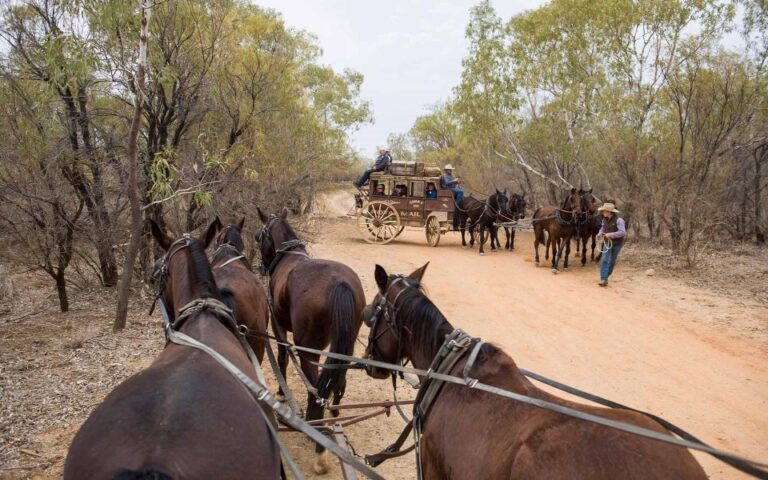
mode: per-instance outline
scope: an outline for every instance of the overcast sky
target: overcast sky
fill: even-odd
[[[289,26],[315,33],[323,50],[322,62],[331,65],[337,72],[349,67],[365,75],[362,97],[371,102],[375,123],[363,127],[351,137],[353,144],[364,156],[374,156],[376,147],[385,144],[388,133],[408,131],[417,116],[426,112],[429,106],[448,97],[453,87],[458,84],[461,72],[461,60],[466,55],[467,45],[464,35],[471,8],[478,0],[395,0],[385,1],[363,0],[252,0],[259,5],[280,11]],[[514,14],[544,4],[543,0],[508,0],[493,2],[498,13],[505,22]]]

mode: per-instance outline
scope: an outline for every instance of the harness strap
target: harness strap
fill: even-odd
[[[219,269],[224,267],[238,260],[245,259],[245,255],[239,255],[229,259],[223,263],[219,265],[212,267],[214,269]]]
[[[416,446],[415,443],[405,449],[401,449],[403,444],[410,435],[414,425],[414,420],[411,419],[398,437],[395,442],[382,451],[372,455],[366,455],[365,460],[366,464],[375,467],[387,460],[392,458],[396,458],[404,455],[414,450]]]
[[[583,412],[576,409],[538,398],[516,393],[497,387],[478,382],[473,384],[470,388],[483,391],[539,408],[559,413],[566,416],[601,425],[621,431],[654,440],[694,450],[702,451],[718,458],[722,457],[732,459],[734,463],[751,465],[753,470],[759,472],[753,475],[759,478],[768,479],[768,472],[759,469],[768,467],[768,463],[751,460],[736,454],[715,448],[701,442],[676,437],[630,424]],[[371,366],[398,372],[409,373],[460,385],[468,386],[464,379],[450,375],[368,359],[363,359],[356,357],[304,347],[296,347],[296,349],[358,364]],[[649,416],[653,415],[642,411],[637,411]],[[676,430],[684,431],[676,426]],[[279,340],[272,337],[266,337],[275,340]]]
[[[379,474],[359,461],[348,452],[344,450],[335,442],[330,439],[301,419],[291,410],[279,402],[265,386],[254,381],[222,355],[212,348],[181,332],[176,331],[172,328],[166,328],[167,338],[174,343],[203,351],[220,364],[244,386],[250,391],[261,408],[261,401],[274,411],[292,428],[308,436],[309,438],[332,452],[346,463],[374,480],[385,480]],[[168,315],[163,306],[163,302],[160,302],[164,315]],[[299,478],[303,478],[297,469],[294,473]]]

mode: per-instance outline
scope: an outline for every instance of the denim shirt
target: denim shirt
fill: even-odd
[[[374,169],[378,171],[384,170],[392,161],[392,157],[389,153],[385,153],[380,155],[376,158]]]
[[[440,179],[440,184],[442,188],[452,188],[456,187],[456,178],[452,176],[453,175],[447,173],[443,173]]]

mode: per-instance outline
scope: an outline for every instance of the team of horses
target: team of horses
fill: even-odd
[[[552,253],[552,271],[557,273],[561,259],[564,269],[568,271],[571,242],[575,240],[577,254],[581,251],[581,265],[587,264],[587,244],[591,238],[591,261],[600,261],[601,251],[596,257],[597,235],[601,226],[601,219],[598,210],[598,200],[593,194],[592,187],[588,190],[572,188],[558,205],[542,206],[535,210],[531,221],[534,231],[535,264],[540,264],[539,245],[545,245],[545,259],[549,259],[550,249]],[[526,201],[525,194],[512,193],[508,195],[506,189],[502,191],[497,189],[483,201],[473,196],[466,197],[456,209],[457,220],[456,225],[461,232],[463,246],[473,248],[476,234],[479,238],[479,254],[483,256],[487,230],[492,252],[502,247],[497,236],[501,227],[505,230],[506,238],[505,249],[514,251],[515,233],[519,221],[525,218]],[[465,237],[465,231],[469,231],[469,244]]]
[[[225,226],[216,218],[199,239],[186,234],[174,241],[153,222],[151,232],[165,253],[157,262],[154,276],[159,305],[167,312],[167,326],[211,347],[253,380],[258,381],[257,366],[249,360],[249,349],[255,351],[255,363],[263,359],[268,324],[279,339],[291,331],[296,345],[351,355],[364,317],[363,312],[384,305],[384,319],[371,324],[365,358],[397,364],[410,360],[416,368],[427,369],[454,328],[422,290],[426,264],[409,275],[390,275],[378,264],[374,271],[377,294],[368,306],[359,276],[343,263],[312,258],[287,218],[288,210],[275,214],[258,212],[262,225],[253,235],[259,246],[266,289],[244,256],[243,221]],[[119,384],[91,414],[74,438],[65,463],[65,479],[285,479],[273,430],[276,419],[234,376],[204,352],[168,341],[165,348],[149,367]],[[688,451],[461,386],[444,384],[422,424],[420,443],[420,469],[425,479],[573,478],[664,478],[705,479],[705,472]],[[577,404],[546,393],[527,381],[507,354],[494,345],[484,343],[470,363],[472,377],[491,385],[660,432],[667,431],[647,416],[626,410],[598,408]],[[306,419],[322,418],[327,402],[340,403],[344,393],[347,371],[342,368],[318,368],[319,355],[299,354],[302,371],[313,385],[308,389]],[[490,208],[477,216],[522,215],[520,198],[514,204],[498,190]],[[583,203],[572,198],[562,203],[563,213],[578,214]],[[313,467],[318,474],[328,470],[320,447]],[[392,372],[378,368],[367,368],[368,375],[376,379],[388,378]],[[288,351],[279,349],[279,369],[285,375]],[[453,367],[452,374],[464,370],[470,360],[463,356]],[[204,252],[213,244],[211,260]],[[499,245],[494,232],[489,237]],[[255,333],[247,338],[242,331]]]

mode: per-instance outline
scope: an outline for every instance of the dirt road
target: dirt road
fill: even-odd
[[[409,272],[429,261],[425,282],[429,295],[453,325],[501,346],[521,366],[625,404],[661,415],[715,445],[766,461],[768,454],[768,309],[748,301],[734,301],[681,285],[678,281],[646,276],[641,266],[619,264],[608,289],[597,287],[597,266],[592,264],[555,275],[532,262],[532,237],[525,233],[518,236],[516,252],[503,251],[479,257],[476,251],[461,249],[459,234],[447,233],[436,248],[427,247],[423,230],[407,230],[389,246],[368,245],[361,240],[352,222],[338,218],[331,224],[319,219],[317,228],[324,234],[311,248],[313,255],[343,261],[358,271],[370,297],[374,294],[373,267],[378,262],[392,272]],[[336,191],[327,195],[321,213],[328,217],[344,215],[351,205],[351,194]],[[697,455],[711,478],[748,478],[705,455]],[[361,383],[375,384],[355,371],[355,392]],[[350,430],[352,441],[369,439],[366,434]],[[386,430],[397,431],[399,419],[388,422]],[[369,398],[380,399],[389,383],[378,383],[382,392]],[[409,466],[404,464],[397,477],[404,478]],[[372,443],[386,445],[394,435],[386,439]]]
[[[532,263],[532,241],[529,234],[519,234],[516,252],[489,253],[480,258],[475,251],[461,249],[458,233],[445,235],[437,248],[427,247],[423,230],[407,231],[392,244],[377,247],[361,241],[353,221],[344,216],[352,205],[351,192],[336,191],[326,195],[307,228],[317,233],[309,248],[312,256],[342,260],[360,273],[369,301],[374,294],[373,268],[379,262],[391,272],[409,272],[429,261],[425,282],[429,295],[453,325],[500,346],[523,367],[631,406],[661,415],[714,445],[765,461],[768,454],[768,307],[747,298],[737,299],[686,286],[677,280],[643,274],[646,266],[620,263],[608,289],[598,288],[596,265],[578,266],[557,275]],[[69,314],[41,312],[51,308],[49,280],[22,273],[14,277],[19,292],[0,328],[0,479],[59,479],[69,443],[87,414],[123,379],[147,366],[164,346],[159,317],[145,314],[151,298],[134,299],[128,328],[117,336],[110,331],[114,301],[100,289],[78,295]],[[344,429],[359,454],[378,452],[395,440],[404,423],[395,412],[389,418],[381,417]],[[373,380],[360,371],[351,371],[344,404],[392,399],[391,382]],[[308,479],[341,479],[337,462],[327,476],[311,474],[314,446],[294,432],[283,436]],[[415,479],[413,455],[386,462],[377,469],[387,479]],[[712,479],[748,478],[706,456],[697,455]],[[305,391],[291,366],[288,378],[301,401]],[[415,391],[400,388],[398,398],[414,397]],[[368,332],[363,326],[359,339],[364,343]],[[269,378],[273,391],[277,382]]]

